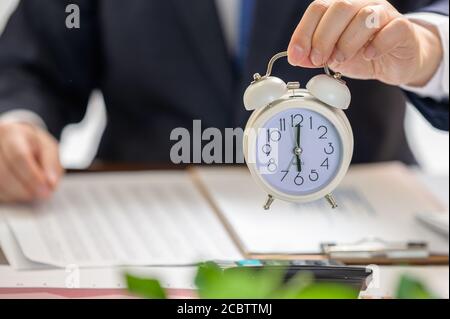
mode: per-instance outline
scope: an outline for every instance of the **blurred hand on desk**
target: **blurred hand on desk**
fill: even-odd
[[[58,144],[56,140],[44,130],[33,125],[21,123],[0,123],[0,202],[22,202],[48,198],[54,190],[63,174],[63,170],[59,161]]]

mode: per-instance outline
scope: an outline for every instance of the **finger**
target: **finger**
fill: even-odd
[[[327,62],[334,50],[335,46],[342,34],[359,10],[363,3],[357,1],[353,2],[345,0],[338,0],[333,3],[323,16],[313,35],[312,45],[310,57],[312,63],[317,67],[322,66]]]
[[[376,33],[387,25],[391,21],[400,15],[396,10],[386,10],[386,7],[382,5],[370,5],[360,9],[359,11],[347,27],[337,42],[334,53],[330,60],[334,63],[340,64],[352,59],[373,37]]]
[[[347,77],[364,80],[374,79],[376,69],[375,63],[368,61],[362,57],[363,52],[364,48],[362,48],[353,58],[349,59],[344,63],[330,63],[329,66],[334,72],[338,72]]]
[[[38,132],[38,142],[40,143],[40,147],[37,151],[37,155],[40,165],[44,171],[48,183],[51,188],[55,189],[63,173],[63,169],[60,163],[58,142],[45,132]]]
[[[314,67],[309,58],[313,36],[317,26],[330,5],[330,0],[316,0],[309,5],[297,27],[292,36],[288,49],[288,59],[290,64],[297,66],[310,67]]]
[[[407,35],[413,32],[413,26],[407,19],[402,17],[398,17],[389,23],[381,30],[376,34],[374,38],[370,43],[364,50],[363,55],[368,60],[374,60],[379,58],[384,55],[389,53],[396,48],[402,45],[404,39],[410,38]]]
[[[42,170],[39,166],[33,150],[33,145],[35,137],[33,133],[26,136],[25,130],[22,135],[6,139],[1,145],[1,151],[4,157],[7,166],[26,188],[32,192],[32,193],[40,198],[47,198],[49,194],[49,188],[47,185],[45,176]]]
[[[0,185],[0,200],[4,202],[21,201],[29,201],[33,199],[33,195],[20,181],[9,168],[6,164],[6,162],[1,153],[0,156],[0,180],[2,181]]]

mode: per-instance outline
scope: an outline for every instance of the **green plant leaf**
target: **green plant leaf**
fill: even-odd
[[[250,298],[260,299],[269,297],[272,292],[281,285],[283,271],[276,271],[256,270],[245,267],[240,267],[228,269],[224,271],[213,263],[204,263],[199,266],[195,282],[197,286],[200,298],[217,299],[222,298],[226,299],[231,298],[243,299]]]
[[[302,289],[296,296],[292,298],[301,299],[357,299],[359,295],[358,290],[346,285],[337,284],[329,283],[314,283]]]
[[[418,280],[404,274],[400,279],[396,294],[396,298],[401,299],[433,299],[435,298],[432,293],[430,293],[424,284]]]
[[[277,290],[272,293],[271,298],[280,299],[296,299],[303,289],[304,289],[310,285],[314,282],[314,276],[309,272],[303,271],[298,273],[286,283],[280,286]]]
[[[221,279],[222,275],[222,270],[216,263],[212,262],[207,262],[203,263],[200,263],[198,266],[197,273],[195,279],[195,283],[196,285],[199,289],[207,287],[209,285],[214,284]]]
[[[141,278],[130,274],[126,274],[126,281],[128,289],[132,293],[138,295],[145,298],[152,299],[165,299],[167,298],[165,290],[161,286],[158,280],[152,279]]]
[[[202,263],[198,265],[197,273],[195,277],[195,284],[198,290],[198,295],[202,298],[214,298],[211,296],[211,292],[220,289],[217,287],[220,287],[223,273],[221,268],[216,264],[212,262],[205,262],[207,263]]]
[[[228,296],[231,298],[244,298],[264,299],[269,298],[273,291],[279,288],[282,283],[283,275],[284,271],[279,269],[272,270],[262,269],[257,270],[246,267],[239,267],[237,268],[230,269],[224,272],[223,281],[222,285],[224,286]]]
[[[306,272],[299,272],[295,277],[291,279],[278,290],[274,293],[272,297],[278,299],[356,299],[359,295],[359,291],[347,285],[341,284],[321,282],[314,282],[314,277],[312,273]]]
[[[278,269],[266,269],[256,270],[251,268],[243,267],[232,268],[222,271],[218,266],[213,263],[204,263],[199,266],[196,281],[200,297],[210,299],[227,299],[231,298],[242,299],[264,299],[268,298],[287,299],[354,299],[358,297],[359,291],[345,285],[320,283],[314,283],[314,279],[312,275],[304,272],[300,273],[286,283],[283,283],[283,278],[284,270]]]

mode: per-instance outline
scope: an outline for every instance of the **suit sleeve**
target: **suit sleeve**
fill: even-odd
[[[416,12],[424,12],[435,13],[444,15],[448,16],[449,14],[449,1],[447,0],[431,0],[433,1],[428,1],[428,3],[422,6],[418,9],[414,10]]]
[[[441,101],[437,101],[430,98],[425,98],[411,92],[404,91],[409,100],[430,123],[435,127],[441,130],[449,131],[449,103],[448,98]],[[415,10],[415,12],[426,12],[439,14],[449,16],[449,4],[448,0],[438,0],[436,1],[429,1],[429,3],[422,7]]]
[[[58,136],[66,123],[81,119],[84,113],[90,93],[98,84],[97,42],[96,11],[96,1],[92,0],[67,1],[41,0],[22,0],[10,19],[0,40],[0,114],[9,111],[17,109],[24,109],[34,112],[44,120],[49,130],[53,135]],[[80,9],[80,29],[66,27],[66,6],[71,3],[76,4]]]

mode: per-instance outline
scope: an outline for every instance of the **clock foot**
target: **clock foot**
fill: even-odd
[[[328,202],[331,205],[332,209],[336,209],[338,206],[336,201],[332,194],[329,194],[325,196],[325,198]]]
[[[273,203],[274,199],[272,195],[268,195],[268,197],[263,207],[265,211],[266,210],[269,210],[272,203]]]

